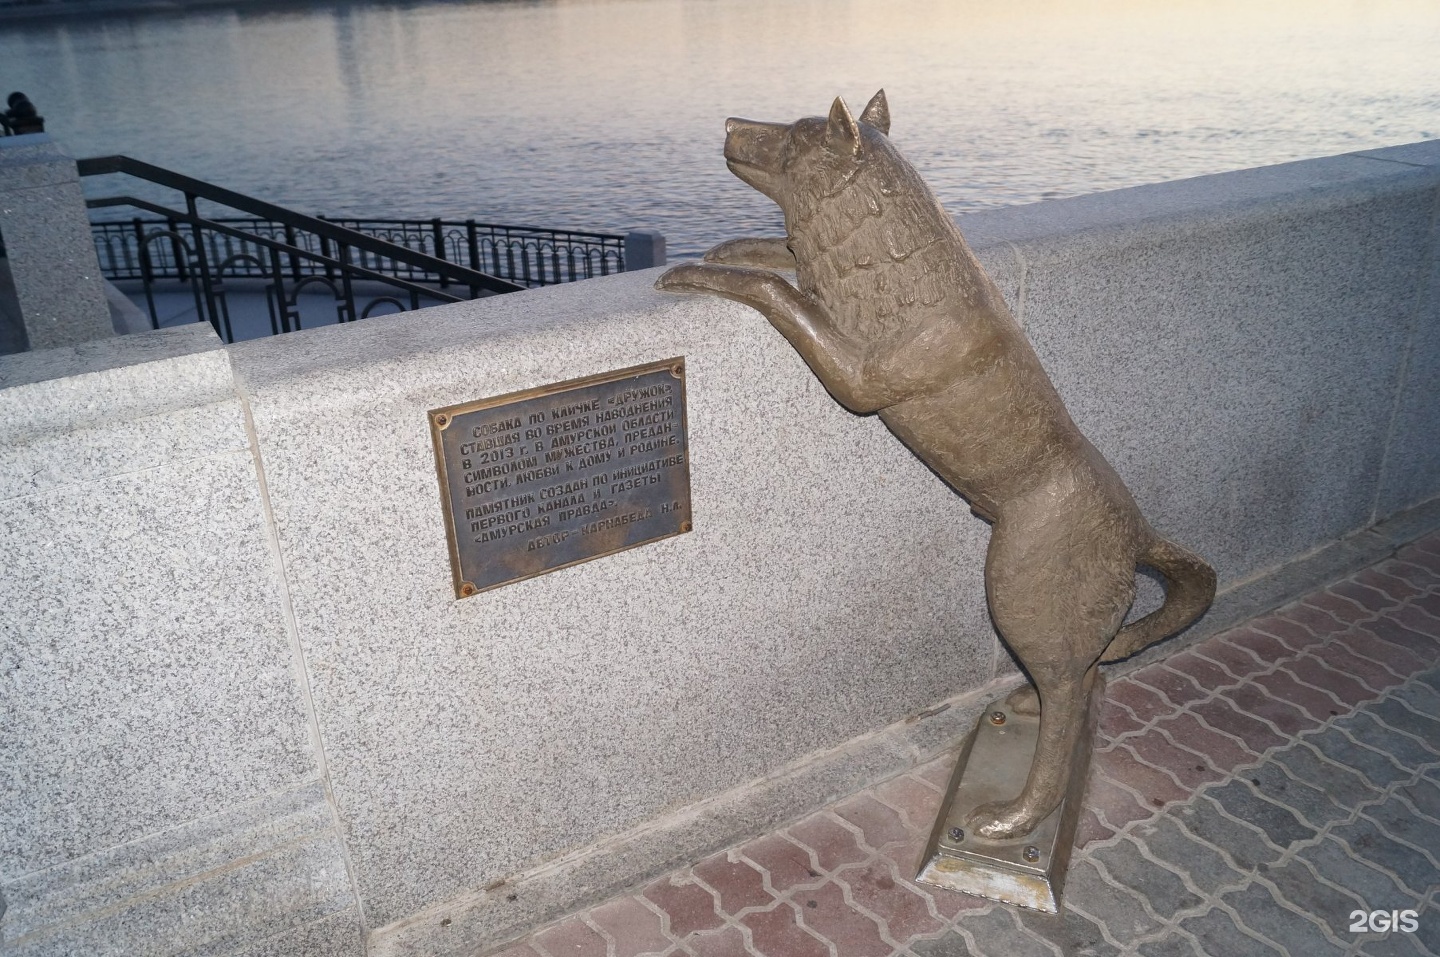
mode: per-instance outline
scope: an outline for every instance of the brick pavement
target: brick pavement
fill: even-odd
[[[1049,916],[916,884],[912,880],[955,756],[947,755],[782,828],[656,880],[638,891],[554,923],[501,951],[504,957],[931,957],[1108,954],[1179,957],[1284,953],[1312,957],[1440,955],[1440,537],[1437,532],[1363,572],[1111,682],[1062,915]],[[1351,932],[1356,914],[1416,910],[1415,931]]]

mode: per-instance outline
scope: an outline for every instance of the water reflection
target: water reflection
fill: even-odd
[[[439,215],[587,229],[651,225],[666,231],[675,252],[693,252],[722,237],[779,228],[770,205],[729,176],[719,158],[723,118],[735,114],[780,120],[822,111],[837,92],[857,106],[883,85],[895,110],[894,137],[954,210],[1019,202],[1440,136],[1440,7],[1431,0],[1228,2],[908,0],[554,0],[550,2],[369,4],[224,11],[7,26],[0,33],[0,81],[31,94],[55,134],[81,156],[122,152],[311,212],[365,215]]]

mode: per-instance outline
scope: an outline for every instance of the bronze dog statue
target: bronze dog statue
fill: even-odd
[[[675,266],[656,283],[663,291],[715,294],[755,308],[792,344],[834,398],[856,414],[874,414],[993,525],[985,567],[986,595],[996,627],[1027,670],[1039,695],[1012,699],[1015,708],[1041,709],[1038,746],[1025,786],[1013,800],[980,806],[969,818],[975,834],[998,841],[1028,834],[1062,799],[1100,663],[1123,659],[1189,625],[1203,613],[1215,594],[1215,572],[1201,558],[1155,533],[1114,470],[1073,423],[1026,337],[947,213],[889,140],[889,109],[882,90],[856,119],[838,97],[827,116],[804,118],[788,125],[728,119],[724,155],[732,172],[781,206],[788,237],[733,240],[709,250],[705,262]],[[1156,570],[1166,579],[1166,599],[1158,610],[1124,627],[1140,563]],[[799,288],[769,269],[795,270]]]

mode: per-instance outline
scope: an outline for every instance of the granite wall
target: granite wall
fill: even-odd
[[[0,358],[0,725],[0,888],[9,906],[0,927],[7,953],[358,954],[406,954],[471,953],[557,911],[900,768],[955,741],[980,690],[1015,675],[988,622],[980,580],[988,528],[875,421],[840,410],[761,316],[728,302],[657,294],[654,270],[223,347],[201,326]],[[1301,567],[1321,575],[1387,547],[1376,523],[1434,515],[1440,482],[1440,280],[1436,236],[1440,141],[964,216],[959,222],[1005,291],[1078,423],[1123,475],[1155,527],[1212,559],[1223,582],[1212,625],[1281,600]],[[459,601],[454,598],[426,410],[683,354],[687,363],[693,532]],[[962,702],[939,716],[915,717],[958,695]]]

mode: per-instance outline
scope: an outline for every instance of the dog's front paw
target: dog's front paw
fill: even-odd
[[[656,282],[654,288],[661,291],[683,293],[704,292],[709,291],[710,285],[706,281],[708,270],[704,264],[696,263],[684,263],[667,270]]]

